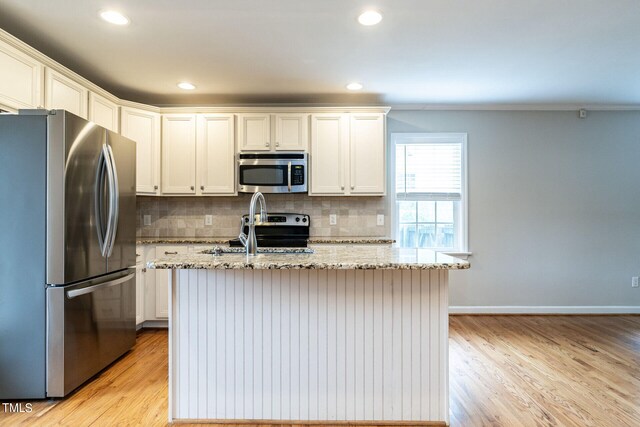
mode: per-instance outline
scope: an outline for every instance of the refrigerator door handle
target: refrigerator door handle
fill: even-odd
[[[109,194],[107,224],[104,241],[104,245],[102,249],[102,257],[110,257],[109,250],[111,246],[111,239],[113,232],[113,214],[115,206],[114,193],[114,176],[109,148],[107,144],[103,144],[102,151],[103,155],[105,158],[105,165],[108,182]]]
[[[103,257],[106,255],[107,249],[107,230],[104,229],[103,224],[105,214],[104,209],[104,198],[105,184],[104,186],[105,175],[108,171],[108,150],[106,149],[106,145],[103,145],[98,164],[96,174],[96,186],[94,198],[96,218],[96,229],[100,251]]]
[[[109,155],[109,166],[111,170],[110,189],[110,210],[109,221],[111,224],[111,229],[108,235],[107,257],[111,256],[115,243],[118,225],[119,215],[119,184],[117,170],[111,146],[106,145]]]
[[[71,290],[66,292],[67,298],[72,299],[79,296],[95,292],[95,291],[113,286],[115,286],[128,281],[134,277],[136,273],[132,273],[125,276],[112,281],[110,281],[87,287],[75,290]]]

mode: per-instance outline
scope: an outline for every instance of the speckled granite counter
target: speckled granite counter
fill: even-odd
[[[248,257],[243,254],[224,254],[220,256],[213,256],[208,254],[194,253],[182,255],[169,255],[148,263],[148,268],[163,269],[233,269],[276,270],[285,269],[332,270],[371,270],[384,269],[407,270],[421,270],[440,269],[449,270],[466,269],[471,266],[468,262],[446,255],[423,249],[411,249],[388,247],[375,247],[355,245],[323,246],[323,245],[314,246],[315,254],[260,254],[253,257]]]
[[[238,237],[235,236],[231,237],[138,237],[135,243],[141,245],[164,244],[227,244],[229,240]],[[375,237],[310,237],[307,242],[310,244],[390,244],[396,243],[394,239]]]
[[[227,242],[234,237],[138,237],[136,240],[136,244],[141,245],[168,244],[218,244],[220,245],[229,243]]]

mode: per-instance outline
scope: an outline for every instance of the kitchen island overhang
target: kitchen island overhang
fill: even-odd
[[[235,254],[222,255],[194,254],[170,256],[149,263],[148,267],[172,269],[170,304],[169,421],[202,420],[231,423],[241,420],[266,420],[275,422],[362,421],[373,423],[411,422],[419,424],[448,424],[448,270],[469,268],[468,262],[426,250],[341,245],[336,247],[315,247],[315,254],[263,254],[252,257]]]

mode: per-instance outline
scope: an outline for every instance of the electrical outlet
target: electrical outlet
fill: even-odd
[[[143,218],[143,225],[146,226],[150,226],[151,224],[151,215],[144,215]]]
[[[332,225],[336,225],[337,223],[337,215],[335,214],[330,214],[329,217],[329,224]]]
[[[377,217],[377,226],[384,226],[385,221],[385,217],[384,214],[378,214]]]
[[[212,221],[213,217],[212,215],[205,215],[205,225],[212,225]]]
[[[634,288],[638,288],[639,286],[639,279],[636,275],[635,277],[632,277],[632,282],[631,286]]]

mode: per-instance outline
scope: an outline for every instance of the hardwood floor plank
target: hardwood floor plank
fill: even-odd
[[[452,426],[473,427],[477,426],[516,427],[543,426],[640,426],[640,316],[547,316],[451,316],[450,322],[450,413]],[[139,333],[135,348],[68,398],[34,401],[32,413],[12,413],[0,411],[0,426],[167,426],[167,352],[168,340],[166,330],[146,330]],[[273,424],[270,426],[305,427],[304,424]],[[231,424],[208,424],[220,427],[231,427]],[[175,424],[179,426],[200,426],[204,424]],[[249,427],[255,424],[238,424],[237,427]]]

